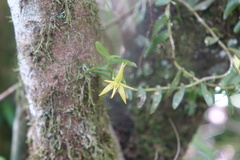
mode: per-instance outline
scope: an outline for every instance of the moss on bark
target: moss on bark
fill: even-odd
[[[116,159],[117,155],[117,150],[113,139],[109,129],[109,121],[102,102],[98,95],[100,85],[98,76],[94,74],[84,74],[85,70],[97,62],[97,58],[94,43],[100,36],[100,27],[98,17],[98,11],[95,2],[91,0],[56,0],[58,1],[44,0],[39,1],[18,1],[21,8],[20,12],[17,11],[18,17],[13,17],[13,22],[22,20],[22,28],[15,28],[18,45],[18,56],[21,76],[22,77],[30,112],[30,129],[28,135],[29,155],[28,160],[39,159],[97,159],[101,160],[112,159]],[[27,19],[26,15],[33,12],[34,10],[38,17]],[[22,33],[27,29],[29,33]]]

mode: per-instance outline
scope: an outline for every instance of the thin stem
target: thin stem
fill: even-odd
[[[0,101],[4,99],[15,91],[16,91],[16,90],[18,87],[18,83],[17,83],[13,85],[6,90],[0,94]]]
[[[185,88],[190,88],[199,84],[203,82],[214,79],[218,79],[213,76],[212,77],[211,75],[212,79],[209,78],[211,77],[205,77],[194,82],[183,86],[185,86]],[[215,84],[211,83],[207,83],[206,82],[207,86],[214,87],[219,87],[223,89],[233,89],[237,87],[235,86],[222,86]],[[155,88],[145,88],[144,91],[147,92],[153,92],[157,89]],[[172,87],[168,86],[162,86],[161,89],[164,90],[168,90]],[[180,89],[181,87],[182,86],[178,86],[174,89]],[[139,90],[135,90],[133,91],[137,91]],[[205,79],[208,78],[210,79]]]
[[[176,137],[177,141],[177,150],[176,154],[174,158],[174,160],[177,160],[179,156],[180,152],[180,138],[176,127],[173,122],[171,118],[168,119],[172,127]]]
[[[118,23],[119,21],[125,18],[131,14],[137,6],[141,5],[143,2],[139,2],[141,3],[138,3],[133,6],[127,11],[119,16],[116,17],[110,21],[106,24],[103,25],[103,28],[107,29],[108,28],[114,24]]]
[[[172,51],[172,59],[175,59],[175,45],[174,40],[172,36],[172,26],[171,28],[172,23],[169,17],[168,26],[167,25],[168,29],[169,38],[170,42]],[[169,8],[170,11],[170,6],[172,5],[168,4]]]
[[[182,70],[183,73],[189,77],[196,81],[200,80],[199,79],[193,75],[184,68],[179,65],[175,59],[173,62],[173,63],[178,70]]]

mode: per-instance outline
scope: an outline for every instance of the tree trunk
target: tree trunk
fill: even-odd
[[[97,60],[94,47],[94,43],[100,36],[100,27],[98,17],[98,11],[95,2],[91,0],[58,0],[54,1],[48,0],[8,0],[15,29],[15,33],[17,45],[19,69],[21,78],[23,84],[28,105],[30,124],[30,128],[28,132],[28,140],[29,154],[28,159],[91,159],[97,159],[101,160],[112,159],[116,159],[117,155],[117,151],[115,143],[110,133],[109,122],[102,102],[99,98],[99,77],[94,74],[89,74],[85,75],[84,71],[95,64]]]

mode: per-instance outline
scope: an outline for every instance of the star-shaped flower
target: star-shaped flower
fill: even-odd
[[[126,65],[126,63],[122,63],[116,77],[111,80],[105,80],[105,82],[109,83],[103,90],[99,95],[100,96],[104,95],[105,94],[111,90],[113,89],[113,91],[111,97],[112,99],[115,94],[118,89],[118,91],[121,97],[125,104],[126,104],[126,94],[124,90],[124,88],[128,88],[133,90],[137,90],[133,88],[122,83],[121,82],[123,79],[124,68]]]

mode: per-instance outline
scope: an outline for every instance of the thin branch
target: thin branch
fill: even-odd
[[[171,28],[172,23],[169,17],[168,26],[167,25],[168,29],[169,38],[170,42],[172,51],[172,57],[170,58],[175,59],[175,44],[172,34],[172,26]],[[170,4],[168,4],[169,8],[170,11]]]
[[[196,81],[192,83],[190,83],[186,85],[185,86],[184,84],[185,88],[190,88],[199,84],[203,82],[205,82],[209,80],[217,79],[217,78],[213,76],[208,76],[210,77],[205,77],[201,79],[199,79]],[[222,89],[233,89],[237,87],[233,85],[229,86],[221,86],[217,84],[209,83],[205,83],[208,85],[206,86],[215,87],[220,87]],[[145,88],[144,91],[147,92],[152,92],[156,91],[156,88]],[[161,89],[164,90],[168,90],[172,87],[168,86],[162,86]],[[178,86],[174,89],[180,89],[181,87],[182,86]],[[136,91],[138,91],[138,89],[133,90]]]
[[[146,38],[149,39],[149,36],[153,26],[153,15],[152,4],[151,0],[148,0],[149,13],[150,19],[150,23],[148,27],[148,30],[146,34]]]
[[[180,152],[180,148],[181,150],[180,145],[180,138],[176,127],[173,122],[171,118],[168,119],[172,127],[176,137],[177,141],[177,150],[176,154],[174,158],[174,160],[177,160],[179,156]]]
[[[104,26],[102,27],[106,29],[113,25],[117,23],[121,20],[125,18],[132,13],[137,5],[136,3],[134,6],[133,6],[127,11],[119,16],[118,16],[111,20],[106,24],[102,25]]]
[[[17,83],[13,85],[6,90],[0,94],[0,101],[1,101],[11,94],[15,91],[16,91],[16,90],[18,87],[18,83]]]
[[[223,75],[225,76],[229,74],[233,66],[234,66],[234,67],[238,73],[239,75],[240,73],[240,72],[238,68],[235,64],[233,60],[233,57],[232,56],[225,45],[224,44],[220,39],[213,31],[204,21],[194,9],[184,1],[182,0],[176,0],[179,2],[183,4],[197,19],[205,28],[205,29],[209,31],[209,32],[213,37],[213,38],[217,40],[220,47],[227,53],[230,63],[230,65],[228,71],[224,74]]]

